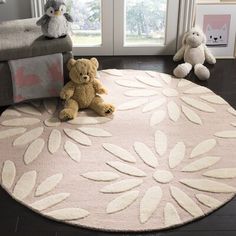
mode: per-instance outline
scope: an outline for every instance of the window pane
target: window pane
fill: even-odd
[[[155,44],[160,45],[164,45],[165,41],[166,16],[167,6],[167,0],[126,0],[125,3],[126,7],[125,8],[125,12],[126,17],[125,22],[125,45],[136,45],[134,46],[143,45],[151,45]]]
[[[101,45],[102,40],[101,33],[101,0],[66,0],[68,11],[72,16],[74,20],[74,22],[72,25],[72,36],[73,44],[76,46],[97,46]]]

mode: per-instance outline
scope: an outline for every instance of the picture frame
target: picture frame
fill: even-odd
[[[235,58],[235,53],[236,31],[236,4],[205,4],[197,4],[196,8],[195,25],[201,27],[207,38],[206,44],[216,58]]]

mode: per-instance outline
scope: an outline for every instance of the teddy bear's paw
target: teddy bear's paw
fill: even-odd
[[[104,88],[100,88],[97,93],[100,94],[107,94],[108,93],[106,89]]]
[[[68,91],[66,92],[62,91],[60,94],[60,98],[64,100],[67,100],[73,96],[73,92]]]
[[[109,116],[113,114],[115,110],[115,107],[111,104],[105,104],[103,108],[103,110],[102,115],[105,116]]]
[[[76,112],[73,110],[69,108],[65,108],[67,109],[64,109],[60,112],[59,117],[62,121],[66,121],[72,119],[74,119],[76,116]]]

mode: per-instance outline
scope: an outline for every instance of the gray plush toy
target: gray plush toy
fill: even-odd
[[[66,6],[63,0],[48,0],[44,6],[45,14],[38,20],[36,24],[41,27],[43,33],[46,37],[51,38],[57,38],[66,36],[68,34],[70,22],[74,22],[71,16],[66,12]]]

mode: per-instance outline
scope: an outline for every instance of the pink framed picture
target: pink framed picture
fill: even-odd
[[[206,45],[207,44],[209,46],[225,46],[225,48],[228,44],[228,42],[230,27],[231,15],[229,14],[224,14],[220,15],[204,15],[203,22],[203,30],[206,35],[207,39]]]
[[[199,3],[196,7],[195,26],[202,28],[207,38],[207,45],[210,49],[213,54],[216,58],[235,58],[236,44],[235,38],[236,34],[236,3],[229,4],[225,4],[220,2],[220,3],[211,4],[207,3]]]

